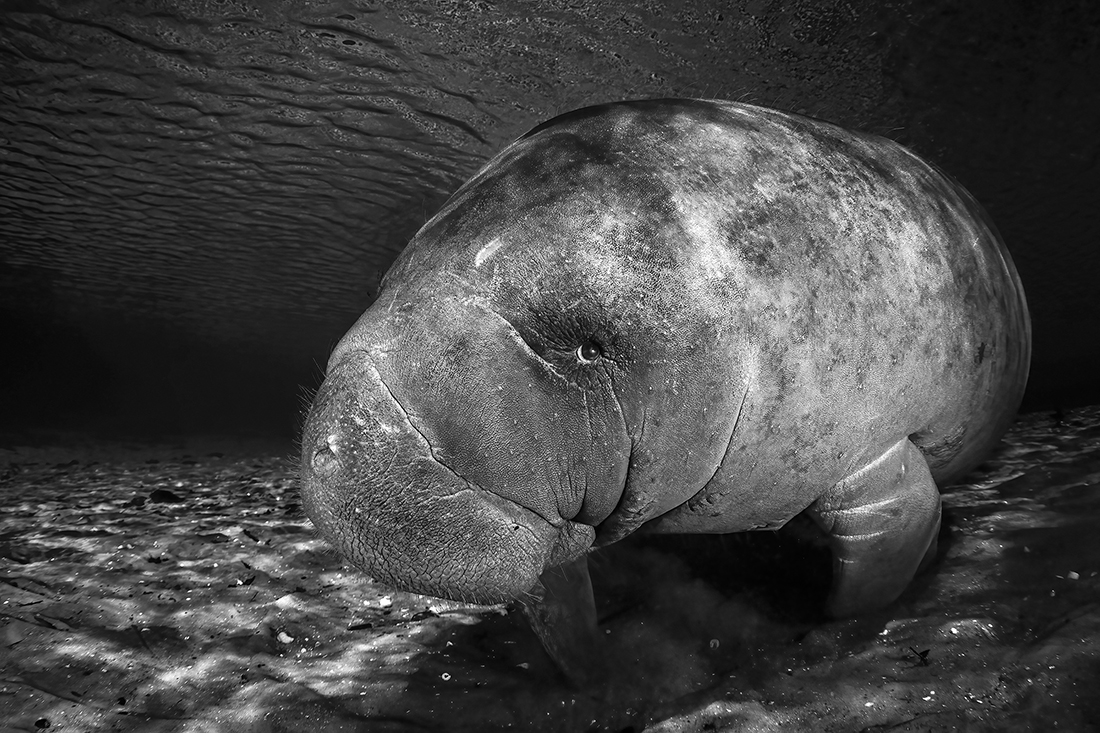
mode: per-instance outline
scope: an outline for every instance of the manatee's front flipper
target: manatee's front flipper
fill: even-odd
[[[910,582],[925,558],[934,557],[940,522],[940,496],[923,456],[909,440],[905,438],[872,463],[842,480],[811,506],[808,512],[827,533],[833,554],[833,581],[826,609],[831,616],[843,617],[884,607],[896,599]]]
[[[524,614],[548,654],[574,686],[583,689],[595,689],[591,686],[599,676],[599,637],[594,599],[586,557],[582,556],[572,562],[549,569],[540,576],[541,598],[523,605]]]

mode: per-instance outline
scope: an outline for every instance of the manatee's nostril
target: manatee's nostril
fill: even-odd
[[[330,435],[321,446],[316,449],[312,458],[312,468],[317,473],[328,475],[334,472],[338,466],[339,462],[338,455],[338,443],[336,435]]]

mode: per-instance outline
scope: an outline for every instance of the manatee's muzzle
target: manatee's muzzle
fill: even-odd
[[[333,364],[308,416],[302,439],[302,485],[304,509],[315,525],[348,559],[376,579],[404,590],[459,600],[488,603],[515,599],[531,590],[546,567],[578,557],[592,543],[591,529],[567,521],[556,527],[532,511],[466,481],[434,458],[431,446],[384,382],[366,351],[350,351]]]

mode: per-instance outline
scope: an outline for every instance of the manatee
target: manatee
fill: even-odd
[[[570,678],[580,678],[597,629],[586,554],[639,530],[658,533],[727,533],[776,529],[803,512],[823,530],[834,559],[826,611],[837,618],[884,607],[896,599],[935,549],[940,520],[940,492],[983,459],[1008,427],[1022,398],[1030,363],[1030,323],[1022,286],[1007,250],[979,205],[959,184],[893,141],[802,116],[727,101],[666,99],[616,103],[581,109],[543,123],[510,145],[465,183],[410,241],[383,279],[376,300],[336,345],[303,428],[301,473],[304,508],[319,531],[351,562],[383,584],[427,595],[483,604],[518,600],[545,647]]]

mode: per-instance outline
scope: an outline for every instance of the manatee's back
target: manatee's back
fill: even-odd
[[[681,229],[695,241],[684,296],[698,313],[724,311],[731,354],[731,383],[751,372],[742,418],[743,442],[733,436],[728,455],[744,454],[797,475],[838,478],[907,435],[922,450],[940,487],[977,465],[1005,431],[1019,405],[1026,382],[1030,356],[1030,325],[1021,283],[1007,250],[979,204],[958,184],[893,141],[843,129],[820,121],[737,103],[671,100],[638,104],[638,112],[665,103],[664,114],[647,116],[667,130],[665,146],[652,146],[636,155],[653,158],[653,168],[667,190]],[[865,446],[868,454],[857,459],[851,451],[834,460],[810,453],[846,449],[844,441]],[[746,481],[745,468],[728,461],[734,481]]]
[[[715,395],[711,410],[737,413],[724,454],[699,458],[719,467],[706,485],[659,519],[660,531],[736,531],[781,523],[813,502],[824,490],[872,462],[906,437],[921,449],[940,488],[957,479],[983,459],[1010,424],[1024,392],[1030,357],[1030,324],[1021,284],[1008,252],[978,204],[957,184],[892,140],[848,131],[821,121],[736,103],[701,100],[659,100],[585,110],[548,123],[624,162],[656,191],[677,267],[667,272],[662,296],[651,301],[683,322],[718,322],[710,338],[680,345],[694,360],[721,350],[728,355],[720,369],[699,374],[699,379],[726,384],[729,394]]]
[[[836,334],[832,349],[850,348],[848,373],[864,369],[868,384],[840,390],[864,416],[895,410],[900,424],[912,418],[910,438],[925,455],[934,478],[941,487],[961,477],[983,459],[1010,425],[1024,393],[1030,361],[1030,322],[1022,285],[1007,249],[982,207],[954,180],[893,141],[806,118],[749,107],[749,118],[795,150],[796,182],[773,179],[775,203],[799,202],[801,186],[819,187],[817,210],[799,214],[800,241],[787,241],[764,256],[774,268],[797,260],[812,264],[821,239],[832,235],[830,262],[805,278],[832,295],[808,295],[808,306],[833,310],[834,320],[825,330]],[[817,361],[818,386],[827,393],[829,366],[822,372],[820,345],[803,351],[804,358]],[[736,126],[747,107],[724,102]],[[780,323],[776,330],[790,337],[790,326]],[[842,334],[846,327],[863,333]],[[793,163],[780,161],[780,171]]]
[[[802,308],[832,310],[833,322],[817,331],[832,331],[834,340],[825,350],[849,349],[846,373],[863,371],[867,382],[828,393],[829,372],[836,372],[837,358],[822,372],[821,343],[803,350],[801,357],[815,362],[820,394],[847,395],[862,417],[896,411],[900,425],[911,418],[909,437],[925,455],[935,480],[941,487],[961,477],[983,459],[1011,423],[1023,395],[1030,362],[1030,322],[1022,285],[1007,249],[982,207],[956,182],[894,141],[842,129],[820,121],[724,102],[736,126],[744,115],[795,151],[795,162],[781,160],[778,167],[790,180],[772,179],[774,203],[778,208],[816,198],[818,211],[800,212],[797,223],[782,221],[770,231],[782,233],[785,226],[800,233],[760,256],[765,266],[757,269],[758,287],[786,264],[799,277],[798,260],[806,264],[805,280],[828,294],[809,294]],[[783,313],[772,331],[798,341]],[[822,240],[832,235],[830,255],[813,264]],[[792,346],[787,358],[799,358],[800,345]],[[744,261],[745,236],[736,246]],[[843,334],[845,327],[863,333]],[[806,185],[812,195],[800,197]],[[803,168],[792,177],[786,170]]]

